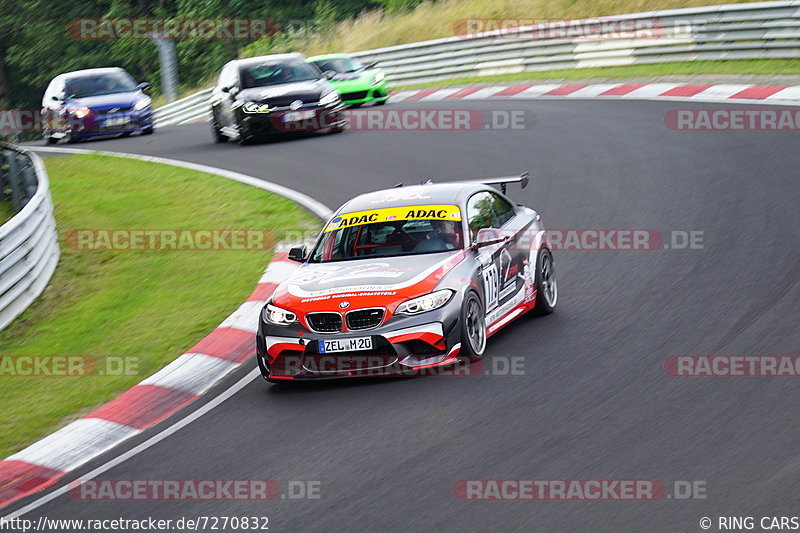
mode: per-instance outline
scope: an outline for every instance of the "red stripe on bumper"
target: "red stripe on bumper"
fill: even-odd
[[[659,96],[678,97],[690,97],[704,91],[713,85],[707,85],[687,84],[669,90],[659,95]]]
[[[589,85],[583,84],[585,85],[565,85],[554,89],[544,94],[546,96],[562,96],[571,94],[575,92],[588,86]]]
[[[187,351],[187,353],[199,353],[220,358],[237,363],[241,363],[255,353],[255,335],[250,332],[234,328],[217,328],[204,339]]]
[[[477,87],[467,88],[461,89],[452,94],[447,96],[442,100],[460,99],[470,95],[482,89],[483,88]]]
[[[21,461],[11,460],[2,460],[0,464],[0,507],[38,490],[42,490],[56,482],[65,473],[60,471]]]
[[[764,99],[788,87],[786,86],[768,86],[758,85],[743,90],[731,96],[730,98],[743,99]]]
[[[636,90],[645,86],[645,84],[626,84],[608,90],[600,94],[599,96],[614,96],[625,95]]]
[[[511,87],[507,87],[499,92],[490,96],[492,97],[507,97],[512,96],[530,88],[532,86],[513,86]]]
[[[429,90],[421,90],[410,96],[402,100],[401,102],[407,102],[418,101],[425,97],[435,93],[439,89],[433,89]]]
[[[89,414],[85,418],[97,418],[140,429],[144,429],[153,425],[162,420],[198,397],[190,392],[153,385],[136,385],[118,397]]]

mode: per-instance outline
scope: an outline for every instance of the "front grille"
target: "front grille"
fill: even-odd
[[[377,308],[373,309],[365,309],[349,311],[346,315],[347,328],[350,330],[355,330],[366,329],[378,326],[382,321],[384,317],[384,308]]]
[[[103,115],[121,113],[125,113],[130,112],[132,108],[130,105],[126,107],[120,107],[103,109],[95,110],[99,115]]]
[[[272,108],[278,107],[279,108],[289,107],[294,102],[299,100],[302,104],[304,106],[315,104],[319,101],[319,97],[308,96],[300,97],[288,95],[290,96],[272,97],[263,99],[258,103],[267,104]]]
[[[341,96],[342,100],[346,101],[351,100],[358,100],[366,98],[367,95],[367,91],[361,91],[357,92],[343,93]]]
[[[319,312],[317,313],[310,313],[306,315],[306,319],[311,329],[318,332],[339,332],[342,328],[342,318],[339,313],[325,312]]]

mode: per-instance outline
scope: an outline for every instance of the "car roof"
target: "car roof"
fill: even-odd
[[[62,77],[66,79],[77,78],[85,76],[95,75],[100,74],[105,74],[119,72],[127,72],[120,67],[105,67],[103,68],[97,68],[74,71],[69,72],[60,74],[59,77]]]
[[[297,60],[305,60],[305,56],[299,53],[286,53],[282,54],[275,54],[241,59],[232,61],[239,67],[272,62],[283,61],[292,59]]]
[[[307,61],[315,61],[333,59],[343,59],[353,57],[349,54],[343,53],[335,53],[333,54],[326,54],[309,57],[308,56]]]
[[[352,212],[377,209],[389,207],[401,207],[423,205],[461,205],[466,197],[470,196],[475,192],[483,190],[495,190],[487,185],[477,182],[462,181],[461,182],[432,183],[420,185],[398,187],[371,192],[360,195],[346,202],[337,212]]]

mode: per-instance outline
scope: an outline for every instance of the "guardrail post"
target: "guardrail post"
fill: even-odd
[[[20,164],[16,153],[10,152],[7,157],[8,170],[7,177],[9,187],[11,190],[11,202],[14,212],[19,212],[26,203],[24,196],[22,182],[20,174]]]

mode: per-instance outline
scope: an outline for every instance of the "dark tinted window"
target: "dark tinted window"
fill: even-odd
[[[66,95],[71,98],[77,98],[101,95],[136,91],[136,83],[126,72],[114,72],[113,73],[95,74],[78,77],[67,80],[66,85]]]
[[[494,193],[490,193],[492,200],[492,207],[495,218],[495,223],[498,228],[503,225],[514,216],[514,210],[511,204],[500,196]]]
[[[338,58],[334,59],[325,59],[312,62],[323,71],[333,71],[339,73],[345,73],[357,71],[363,66],[357,58]]]
[[[272,61],[261,64],[251,65],[245,66],[240,68],[240,76],[243,89],[314,80],[321,78],[319,72],[312,66],[300,60],[277,62]]]
[[[481,229],[493,227],[494,218],[493,203],[492,196],[487,192],[481,192],[471,196],[467,204],[467,217],[471,240],[474,241],[477,235],[477,232]]]

